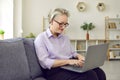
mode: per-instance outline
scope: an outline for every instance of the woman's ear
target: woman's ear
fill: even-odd
[[[53,25],[53,21],[52,19],[49,23],[52,25]]]

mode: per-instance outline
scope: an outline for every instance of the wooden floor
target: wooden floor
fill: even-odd
[[[115,60],[113,61],[105,61],[104,65],[100,67],[105,71],[107,78],[107,80],[120,80],[120,60],[116,60],[118,61]]]

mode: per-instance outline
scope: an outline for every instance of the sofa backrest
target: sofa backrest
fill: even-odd
[[[29,65],[28,67],[28,62],[25,51],[24,46],[22,39],[8,39],[6,40],[0,40],[0,80],[31,80],[30,76]]]
[[[43,78],[43,74],[37,58],[35,49],[34,44],[34,39],[30,38],[16,38],[12,39],[0,40],[0,80],[47,80]]]
[[[34,39],[32,38],[23,38],[23,41],[26,53],[29,65],[30,71],[31,76],[33,79],[40,76],[44,76],[43,75],[41,68],[39,64],[38,59],[36,55],[36,53],[34,45]]]

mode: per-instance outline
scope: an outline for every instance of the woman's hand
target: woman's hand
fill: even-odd
[[[78,59],[74,59],[62,60],[56,60],[58,59],[55,60],[53,65],[51,66],[53,67],[57,67],[67,65],[73,65],[77,66],[82,67],[84,63],[84,57],[82,55],[78,54],[77,54],[76,58]]]
[[[78,60],[80,60],[84,61],[85,59],[85,57],[79,54],[76,55],[78,56],[76,56]]]
[[[79,54],[78,53],[76,57],[78,58],[76,59],[71,59],[69,63],[71,65],[79,66],[82,67],[84,63],[85,57]]]
[[[73,65],[81,67],[83,66],[84,62],[83,60],[75,59],[70,59],[69,61],[69,65]]]

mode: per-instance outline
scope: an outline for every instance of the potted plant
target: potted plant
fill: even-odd
[[[92,24],[94,23],[89,22],[91,23],[87,23],[85,22],[84,24],[80,26],[82,29],[87,31],[86,36],[86,40],[89,40],[89,31],[95,28],[96,27]]]
[[[5,31],[1,29],[0,30],[0,39],[4,39],[4,35]]]

